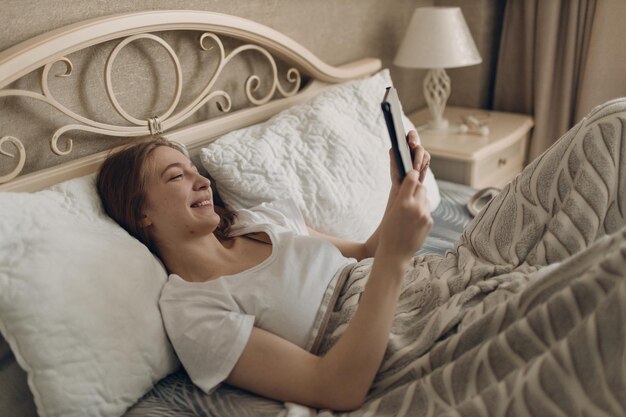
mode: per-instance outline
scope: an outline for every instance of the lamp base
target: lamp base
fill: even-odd
[[[426,128],[429,130],[439,132],[448,132],[449,130],[450,125],[447,119],[443,118],[442,119],[436,120],[430,120],[427,124]]]
[[[448,131],[449,123],[443,116],[447,100],[450,94],[450,80],[443,68],[436,68],[428,71],[424,79],[423,88],[425,99],[432,116],[432,120],[428,124],[428,129],[435,131],[444,132]]]

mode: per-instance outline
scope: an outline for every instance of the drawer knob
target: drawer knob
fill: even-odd
[[[507,161],[507,159],[505,158],[499,158],[498,163],[498,167],[500,167],[506,165]]]

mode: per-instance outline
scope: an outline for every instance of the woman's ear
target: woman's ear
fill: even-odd
[[[148,227],[152,226],[153,223],[152,222],[148,216],[144,214],[142,214],[142,217],[139,222],[141,227],[145,228]]]

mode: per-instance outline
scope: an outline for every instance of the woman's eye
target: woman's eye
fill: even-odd
[[[179,174],[177,175],[172,177],[170,180],[174,180],[179,179],[183,177],[183,174]]]

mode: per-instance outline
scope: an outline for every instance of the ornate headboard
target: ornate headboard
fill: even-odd
[[[48,137],[25,138],[13,132],[15,128],[11,123],[0,123],[0,190],[33,191],[70,178],[94,172],[109,151],[105,150],[86,155],[73,156],[75,139],[89,133],[100,141],[113,138],[129,138],[158,134],[185,144],[192,152],[202,143],[228,131],[264,120],[283,109],[311,97],[327,85],[369,75],[382,67],[379,59],[369,58],[337,67],[327,65],[295,41],[268,27],[242,18],[218,13],[176,10],[123,14],[92,19],[49,32],[19,44],[0,53],[0,116],[4,113],[10,100],[18,98],[20,107],[34,102],[43,103],[48,112],[61,114],[62,121],[55,126]],[[134,43],[149,43],[161,50],[173,71],[164,88],[169,89],[171,97],[164,109],[148,111],[148,117],[133,116],[119,97],[131,97],[146,93],[141,80],[127,82],[123,89],[116,89],[115,65],[118,58]],[[89,54],[80,61],[88,67],[91,58],[102,52],[86,52],[107,45],[105,67],[94,70],[104,79],[102,103],[87,103],[98,110],[102,107],[113,108],[115,115],[102,118],[83,113],[56,96],[59,91],[68,94],[69,89],[57,83],[74,76],[76,68],[72,57],[77,54]],[[196,41],[196,53],[211,53],[209,74],[201,64],[200,76],[194,72],[189,78],[201,86],[190,92],[183,76],[187,73],[179,57],[180,51],[189,52],[187,45],[168,40],[169,35],[182,32],[193,35]],[[251,71],[246,77],[242,92],[248,105],[234,106],[228,78],[231,74],[232,61],[252,52],[257,63],[264,62],[264,69],[257,73],[258,65],[238,65]],[[51,152],[63,163],[38,168],[36,162],[28,164],[27,159],[36,149],[40,155],[47,141]],[[37,88],[26,88],[22,78],[39,77]],[[210,103],[214,103],[221,114],[207,115],[203,112]],[[138,52],[147,55],[155,49],[143,48]],[[134,77],[143,78],[143,74],[135,72]],[[111,141],[108,149],[120,143]]]

